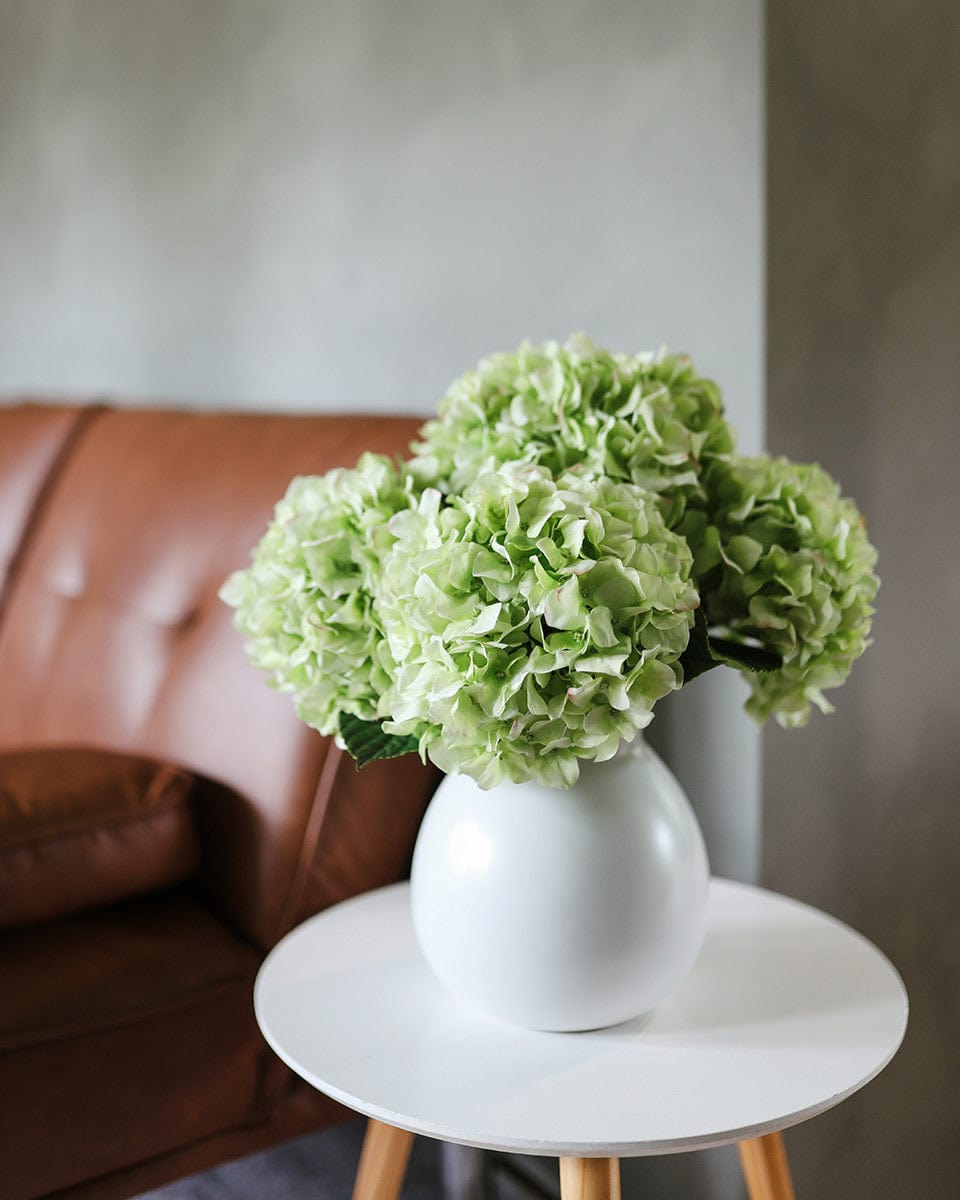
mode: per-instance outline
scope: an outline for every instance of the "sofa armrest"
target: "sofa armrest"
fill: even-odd
[[[262,815],[234,788],[201,777],[197,781],[196,804],[201,829],[203,882],[213,905],[235,926],[267,949],[304,918],[346,898],[402,879],[408,871],[414,843],[427,804],[441,776],[434,768],[422,765],[416,756],[373,763],[358,772],[353,760],[330,741],[317,786],[304,811],[288,814],[292,828],[300,827],[298,837],[282,837],[264,827]]]

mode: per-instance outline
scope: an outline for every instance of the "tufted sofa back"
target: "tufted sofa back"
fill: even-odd
[[[416,422],[398,418],[229,414],[16,404],[0,412],[0,750],[80,744],[151,755],[187,766],[209,780],[202,808],[208,881],[219,905],[249,939],[266,948],[305,913],[399,874],[434,779],[414,758],[372,766],[360,775],[334,746],[296,720],[290,699],[271,690],[246,660],[229,611],[216,594],[228,572],[244,564],[291,477],[354,463],[363,449],[401,455],[415,432]]]

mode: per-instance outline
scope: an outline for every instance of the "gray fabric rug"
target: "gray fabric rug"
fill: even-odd
[[[143,1194],[141,1200],[350,1200],[365,1127],[363,1119],[347,1122],[170,1184]],[[442,1195],[440,1144],[430,1139],[416,1138],[402,1194],[404,1200],[437,1200]]]
[[[138,1200],[350,1200],[366,1123],[359,1118],[141,1194]],[[487,1153],[418,1136],[415,1140],[400,1200],[560,1200],[556,1160]]]

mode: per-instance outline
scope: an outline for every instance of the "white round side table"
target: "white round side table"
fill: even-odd
[[[896,1053],[906,1028],[907,998],[901,979],[886,958],[860,934],[811,907],[758,888],[713,879],[706,941],[696,965],[681,986],[650,1017],[583,1034],[524,1031],[480,1015],[451,998],[431,974],[417,947],[410,921],[408,884],[394,885],[345,902],[303,923],[274,949],[259,972],[255,992],[256,1019],[278,1056],[313,1086],[370,1118],[353,1200],[397,1200],[414,1133],[493,1150],[559,1156],[562,1200],[615,1200],[619,1195],[619,1158],[690,1150],[737,1142],[751,1200],[792,1200],[793,1190],[779,1131],[835,1106],[874,1077]]]

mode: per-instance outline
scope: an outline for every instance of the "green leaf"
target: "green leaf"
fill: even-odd
[[[710,654],[718,661],[738,669],[744,669],[760,673],[768,673],[779,669],[783,663],[782,657],[777,653],[758,646],[751,645],[724,638],[709,637]]]
[[[710,652],[710,641],[705,617],[701,609],[696,609],[694,623],[687,646],[678,661],[683,671],[684,683],[689,682],[709,670],[721,664]]]
[[[418,737],[396,735],[385,733],[380,722],[363,720],[351,714],[341,713],[339,717],[339,730],[347,750],[356,760],[358,770],[369,763],[377,760],[393,758],[418,751],[419,741]]]
[[[716,666],[725,665],[741,670],[763,673],[774,671],[782,666],[782,656],[764,648],[709,634],[705,615],[702,609],[697,609],[695,616],[695,621],[688,644],[679,661],[684,673],[684,684]]]

